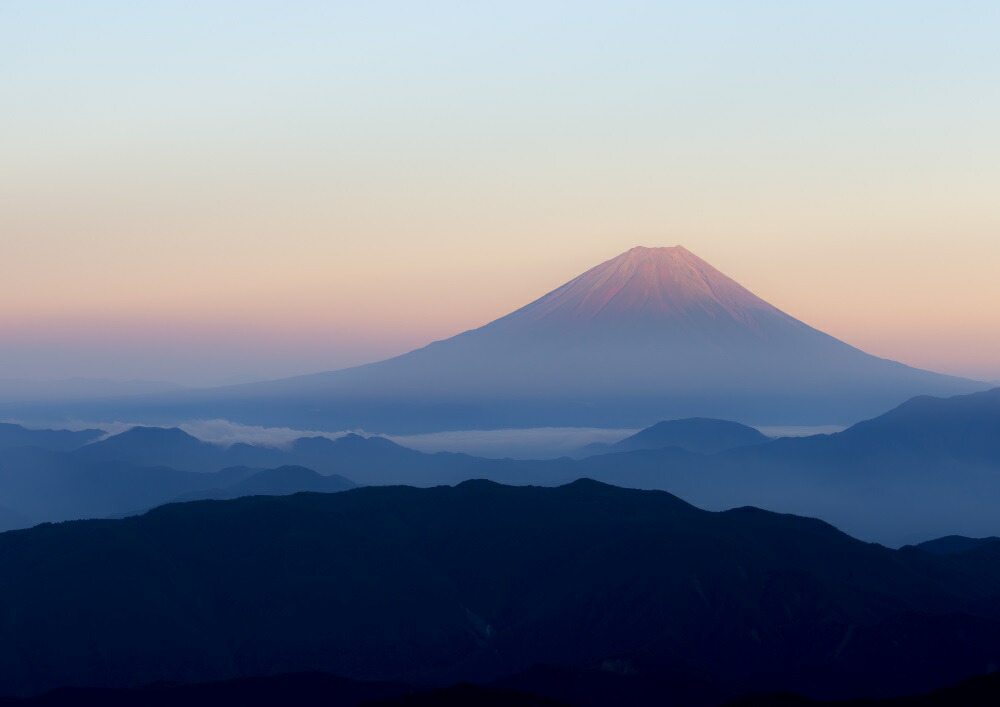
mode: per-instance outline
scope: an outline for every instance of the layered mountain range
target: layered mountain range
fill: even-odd
[[[454,453],[425,454],[381,438],[351,434],[337,438],[303,437],[280,449],[238,443],[227,447],[203,442],[178,429],[138,427],[67,452],[60,449],[66,438],[60,433],[11,434],[11,438],[50,442],[55,448],[19,447],[0,450],[0,529],[23,527],[39,522],[134,513],[171,500],[343,489],[356,484],[431,486],[484,478],[507,484],[554,486],[587,477],[626,487],[667,490],[710,510],[719,510],[750,504],[771,510],[819,517],[856,536],[896,546],[954,534],[982,537],[1000,534],[994,500],[1000,493],[1000,388],[984,392],[948,398],[919,397],[837,434],[769,440],[752,428],[722,420],[690,419],[661,422],[609,448],[584,450],[588,458],[537,460],[489,459]]]

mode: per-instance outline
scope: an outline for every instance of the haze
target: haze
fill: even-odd
[[[5,3],[0,6],[0,231],[4,245],[0,283],[0,352],[5,376],[45,379],[77,377],[141,378],[205,384],[306,373],[375,360],[485,324],[633,245],[684,245],[783,311],[873,354],[940,372],[1000,380],[1000,206],[1000,101],[995,41],[1000,25],[1000,6],[986,2],[888,2],[825,6],[794,3],[402,3]]]

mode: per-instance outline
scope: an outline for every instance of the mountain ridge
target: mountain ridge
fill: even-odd
[[[823,521],[747,508],[712,514],[663,491],[637,491],[586,480],[555,488],[505,486],[475,479],[455,486],[360,488],[333,494],[303,494],[170,504],[130,519],[74,522],[0,534],[0,562],[6,570],[0,589],[0,694],[36,694],[60,685],[129,686],[164,680],[202,681],[279,672],[322,670],[353,679],[415,681],[446,685],[461,680],[485,682],[547,663],[579,669],[621,666],[622,675],[698,675],[732,695],[788,688],[822,698],[929,689],[976,674],[997,654],[1000,577],[997,548],[941,558],[916,549],[892,550],[849,537]],[[72,660],[84,650],[91,660]]]

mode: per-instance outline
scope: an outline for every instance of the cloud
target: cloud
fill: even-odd
[[[203,441],[227,447],[238,443],[277,448],[285,448],[298,438],[319,436],[335,439],[351,433],[370,436],[362,430],[328,431],[300,430],[284,427],[268,427],[244,425],[223,419],[191,420],[174,426]],[[119,434],[137,426],[154,426],[141,423],[117,421],[72,421],[59,424],[58,428],[73,430],[100,429],[106,432],[102,439]],[[48,427],[17,422],[27,427],[42,429],[48,429]]]
[[[300,430],[284,427],[269,427],[244,425],[223,419],[213,419],[211,420],[195,420],[177,425],[180,429],[204,441],[226,446],[241,443],[278,448],[288,447],[294,440],[304,437],[326,437],[330,439],[336,439],[351,433],[366,435],[362,430],[350,430],[334,432],[309,430]]]
[[[552,458],[566,455],[590,443],[614,443],[639,431],[635,429],[618,429],[559,427],[542,428],[454,431],[409,435],[381,435],[399,444],[426,453],[455,452],[493,458],[508,457],[526,459]],[[336,439],[350,433],[371,436],[362,430],[327,431],[245,425],[224,419],[189,420],[176,426],[200,440],[224,446],[240,443],[277,448],[286,448],[296,439],[304,437],[324,437]],[[842,426],[825,425],[821,426],[761,426],[757,428],[764,434],[773,437],[836,433],[843,430]],[[106,431],[111,437],[141,423],[115,421],[109,422],[75,421],[58,425],[62,428],[77,430],[98,428]],[[22,423],[30,427],[39,426]]]
[[[757,426],[756,428],[763,434],[769,437],[775,438],[780,437],[800,437],[821,434],[831,434],[843,431],[847,427],[838,425],[816,425],[814,426]]]
[[[430,453],[444,451],[457,452],[486,457],[541,458],[562,456],[593,442],[613,443],[635,433],[635,429],[616,429],[557,427],[542,427],[544,428],[455,431],[410,435],[386,435],[389,439],[404,446]]]

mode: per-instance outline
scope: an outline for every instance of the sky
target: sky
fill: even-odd
[[[165,380],[204,386],[334,369],[394,355],[494,320],[631,246],[684,246],[782,310],[871,353],[937,371],[1000,381],[1000,3],[854,0],[839,2],[561,2],[557,1],[165,2],[0,1],[0,378],[56,379],[74,377]]]

